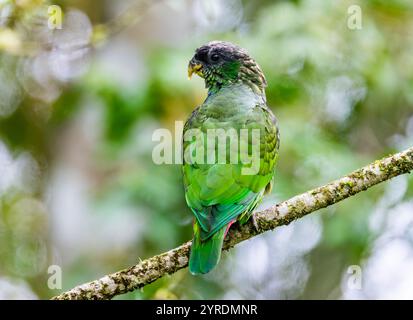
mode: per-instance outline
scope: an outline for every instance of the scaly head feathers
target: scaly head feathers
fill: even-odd
[[[262,71],[258,64],[251,58],[245,50],[229,42],[217,41],[212,41],[205,45],[198,48],[189,63],[188,72],[189,78],[194,73],[205,79],[206,87],[211,91],[217,91],[222,87],[231,84],[240,82],[249,86],[255,92],[263,94],[266,86],[266,81]]]

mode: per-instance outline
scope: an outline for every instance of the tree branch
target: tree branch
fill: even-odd
[[[346,176],[320,187],[296,196],[265,210],[255,213],[255,224],[251,220],[243,225],[235,224],[230,230],[225,240],[223,249],[226,250],[245,240],[249,239],[268,230],[272,230],[278,226],[285,225],[310,213],[331,205],[367,189],[377,184],[390,179],[396,176],[408,173],[413,170],[413,147],[383,159],[355,171]],[[53,298],[61,300],[66,299],[110,299],[114,296],[135,290],[155,281],[166,274],[172,274],[187,266],[191,242],[189,241],[172,250],[145,260],[130,268],[106,276],[102,278],[76,287]]]

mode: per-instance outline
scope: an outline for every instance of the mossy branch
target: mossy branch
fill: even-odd
[[[341,178],[318,188],[309,191],[277,204],[268,209],[255,213],[255,219],[243,225],[235,224],[230,230],[225,240],[223,249],[226,250],[241,242],[266,231],[272,230],[278,226],[285,225],[310,213],[331,205],[356,194],[384,181],[388,180],[396,176],[408,173],[413,170],[413,147],[404,151],[376,161]],[[191,242],[189,241],[172,250],[145,260],[132,267],[103,277],[99,279],[76,287],[53,298],[61,300],[66,299],[110,299],[118,295],[141,288],[148,284],[153,282],[167,274],[172,274],[187,266]]]

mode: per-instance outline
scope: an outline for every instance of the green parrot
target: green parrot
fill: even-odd
[[[194,216],[193,230],[194,234],[189,261],[189,270],[193,275],[208,273],[219,263],[224,238],[232,223],[238,221],[242,224],[248,220],[265,194],[270,192],[279,148],[279,132],[276,119],[266,102],[265,88],[266,80],[261,69],[245,50],[229,42],[213,41],[198,48],[189,63],[188,70],[189,78],[194,73],[204,78],[208,94],[203,104],[194,110],[184,126],[183,151],[184,149],[183,176],[186,201]],[[223,147],[218,144],[214,144],[211,151],[207,134],[210,129],[221,129],[237,133],[239,144],[238,150],[225,139]],[[247,143],[246,149],[252,154],[250,162],[240,160],[241,143]],[[249,132],[248,139],[240,138],[242,129],[259,132],[259,140],[254,142]],[[202,139],[193,139],[186,138],[189,132],[199,132]],[[193,149],[197,153],[201,146],[207,151],[199,157],[194,156]],[[252,167],[252,162],[258,163],[258,169],[252,174],[247,169]],[[238,154],[237,162],[229,158],[235,149]],[[216,156],[219,150],[224,150],[224,161]],[[207,154],[215,154],[205,161]],[[254,154],[251,149],[260,151]]]

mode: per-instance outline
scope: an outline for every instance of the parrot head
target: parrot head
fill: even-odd
[[[246,51],[238,46],[228,42],[220,41],[213,41],[196,49],[195,54],[188,64],[188,77],[190,78],[194,73],[205,79],[205,84],[207,88],[219,88],[231,83],[242,82],[246,83],[256,90],[263,91],[266,86],[266,81],[261,69],[255,61],[249,55]]]

